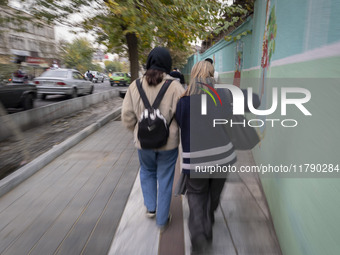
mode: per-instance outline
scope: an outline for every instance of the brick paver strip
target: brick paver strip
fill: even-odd
[[[170,211],[172,215],[172,221],[168,228],[165,232],[160,235],[159,248],[159,255],[174,255],[172,254],[180,255],[184,255],[185,253],[184,235],[183,222],[183,216],[182,203],[181,196],[175,197],[173,195],[171,204]],[[174,181],[173,190],[180,175],[180,168],[179,159],[177,162]]]

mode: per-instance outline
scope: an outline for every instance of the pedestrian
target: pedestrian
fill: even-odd
[[[134,136],[135,144],[138,149],[138,153],[140,164],[140,175],[141,185],[144,201],[146,208],[146,214],[149,218],[156,216],[156,223],[162,232],[165,230],[169,224],[171,219],[169,212],[172,194],[172,189],[175,167],[178,155],[179,135],[179,129],[176,121],[174,115],[176,111],[176,107],[179,97],[184,93],[184,89],[179,82],[169,75],[171,70],[172,60],[168,50],[161,47],[155,47],[149,54],[147,59],[146,72],[140,80],[140,83],[151,106],[165,82],[171,81],[171,82],[162,99],[158,108],[168,124],[170,123],[169,130],[169,136],[166,144],[159,148],[151,149],[143,149],[138,138],[138,128],[142,113],[146,110],[141,98],[137,84],[137,80],[131,83],[125,96],[122,108],[122,122],[126,127],[134,132]]]
[[[178,102],[176,112],[176,119],[181,130],[182,156],[183,161],[182,166],[182,172],[187,175],[185,179],[186,194],[190,211],[188,224],[189,228],[192,247],[192,254],[204,254],[209,247],[212,241],[212,227],[214,223],[214,213],[218,206],[227,175],[223,174],[211,177],[210,173],[197,173],[196,170],[203,166],[215,166],[217,163],[221,167],[230,165],[236,162],[236,156],[231,141],[222,125],[219,125],[214,128],[212,124],[214,118],[221,118],[226,119],[230,110],[227,105],[216,107],[213,100],[207,100],[208,114],[202,116],[201,109],[201,95],[214,86],[214,66],[208,61],[200,61],[193,66],[188,87],[183,95]]]
[[[170,76],[174,77],[175,78],[179,81],[181,81],[181,76],[180,72],[178,72],[177,68],[175,68],[170,72]]]
[[[88,70],[86,73],[86,78],[87,76],[88,80],[92,81],[93,77],[93,74]]]
[[[215,69],[214,72],[214,78],[217,83],[219,80],[219,74]],[[213,65],[214,65],[214,61],[210,58],[206,58],[205,61],[207,61],[211,63]]]
[[[178,70],[179,69],[175,67],[175,69],[174,67],[171,73],[170,71],[170,75],[175,78],[177,78],[184,87],[185,83],[185,80],[184,75]]]

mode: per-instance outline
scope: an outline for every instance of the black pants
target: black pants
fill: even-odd
[[[219,204],[221,192],[222,192],[226,179],[227,178],[206,178],[202,179],[196,178],[187,178],[186,182],[187,194],[188,202],[190,211],[189,220],[189,228],[191,239],[192,247],[199,246],[204,243],[212,241],[212,227],[214,223],[214,213],[217,208]]]

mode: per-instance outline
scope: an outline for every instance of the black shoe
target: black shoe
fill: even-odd
[[[212,236],[211,235],[211,240],[209,240],[206,238],[205,237],[199,238],[196,241],[192,242],[191,253],[191,255],[204,255],[209,254],[210,249],[212,240]]]

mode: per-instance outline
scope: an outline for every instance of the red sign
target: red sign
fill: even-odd
[[[47,63],[43,58],[35,57],[26,57],[26,62],[30,64],[34,64],[38,65],[43,64],[47,64]]]

